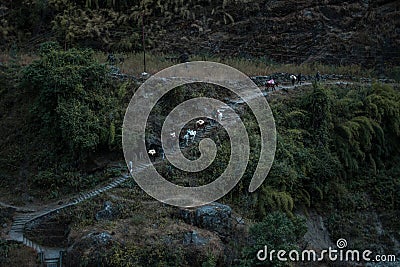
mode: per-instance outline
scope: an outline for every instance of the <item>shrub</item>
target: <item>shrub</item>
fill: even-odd
[[[119,117],[114,115],[120,112],[118,105],[118,94],[116,88],[108,78],[106,66],[99,63],[93,59],[93,51],[72,49],[65,51],[59,50],[59,46],[54,43],[46,43],[41,46],[40,53],[40,58],[25,68],[23,75],[21,86],[33,96],[32,114],[33,118],[46,138],[50,139],[59,144],[58,148],[68,155],[77,160],[85,159],[101,145],[106,146],[115,142],[115,120]]]
[[[241,261],[241,266],[285,266],[288,264],[274,260],[269,262],[261,262],[256,258],[257,252],[267,246],[269,250],[282,250],[289,251],[298,249],[297,244],[306,232],[306,227],[304,219],[300,217],[295,217],[292,221],[286,214],[279,212],[275,212],[267,215],[263,221],[256,223],[250,227],[250,244],[243,249],[243,257]]]

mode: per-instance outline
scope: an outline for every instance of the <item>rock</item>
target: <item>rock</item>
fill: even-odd
[[[8,226],[7,223],[3,223],[2,227],[5,228]]]
[[[209,241],[209,240],[200,236],[196,231],[192,231],[185,234],[184,237],[183,244],[187,245],[191,244],[196,245],[204,245],[208,243]]]
[[[93,233],[88,235],[88,238],[90,238],[97,244],[103,245],[109,243],[112,239],[111,235],[110,234],[106,232],[101,232],[103,233]]]
[[[110,201],[106,201],[104,204],[104,209],[96,213],[95,217],[97,221],[104,220],[112,220],[116,218],[119,212],[115,209]]]
[[[303,16],[307,18],[312,19],[313,15],[312,16],[312,11],[308,10],[304,10],[303,12]]]
[[[128,75],[121,72],[120,68],[117,67],[112,65],[112,66],[109,67],[109,74],[112,78],[122,80],[126,80],[130,78]]]
[[[244,219],[241,217],[237,217],[235,218],[238,224],[240,224],[244,225],[245,223]]]
[[[230,206],[215,202],[198,208],[194,210],[187,209],[181,210],[181,216],[187,223],[209,230],[214,231],[220,234],[226,234],[231,228],[231,216],[232,210]]]

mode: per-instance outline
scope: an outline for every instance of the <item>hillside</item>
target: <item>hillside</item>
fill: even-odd
[[[354,1],[350,2],[333,0],[323,1],[237,1],[235,3],[189,10],[195,14],[197,19],[193,21],[180,21],[176,24],[174,20],[166,24],[166,34],[152,34],[157,41],[154,47],[167,51],[171,49],[192,51],[196,53],[200,51],[227,56],[241,56],[253,58],[265,57],[266,60],[273,60],[278,62],[295,63],[321,61],[325,63],[349,65],[350,64],[362,64],[367,67],[373,67],[377,65],[398,63],[400,58],[399,46],[400,42],[400,34],[398,30],[400,26],[399,13],[400,5],[398,1],[376,1],[372,3],[365,1]],[[157,23],[158,18],[148,18],[149,24]],[[196,13],[197,9],[202,12]]]
[[[55,39],[67,47],[77,45],[86,46],[107,51],[140,51],[142,46],[142,21],[146,35],[146,46],[148,50],[159,51],[169,54],[179,54],[185,52],[193,55],[202,54],[224,57],[262,58],[267,62],[292,63],[315,62],[341,65],[360,64],[368,68],[374,68],[381,72],[400,62],[400,19],[400,5],[398,1],[381,0],[377,1],[360,0],[349,2],[337,0],[314,1],[256,0],[228,0],[220,1],[200,0],[180,1],[176,0],[160,1],[140,1],[133,4],[128,1],[70,1],[61,0],[39,1],[20,1],[1,3],[0,45],[9,47],[13,44],[17,44],[28,51],[44,40]]]
[[[23,253],[24,247],[16,241],[43,253],[44,261],[60,253],[66,266],[245,266],[257,266],[256,252],[265,245],[278,249],[324,249],[343,237],[349,242],[349,249],[370,249],[376,254],[399,255],[399,176],[400,96],[398,84],[370,83],[367,79],[337,80],[335,75],[323,75],[324,81],[312,84],[308,75],[303,84],[292,86],[282,73],[273,74],[282,83],[274,92],[262,87],[274,114],[278,135],[274,164],[262,186],[252,194],[247,190],[258,161],[260,141],[258,126],[250,109],[235,97],[218,88],[199,84],[177,88],[165,95],[152,111],[149,121],[146,142],[149,148],[159,149],[159,132],[166,114],[184,100],[201,96],[208,96],[229,103],[245,124],[251,146],[251,157],[242,178],[233,190],[213,204],[193,209],[177,208],[160,203],[149,196],[128,176],[121,146],[121,124],[127,104],[139,85],[137,80],[123,80],[110,75],[108,67],[95,60],[93,51],[76,49],[64,50],[54,43],[43,43],[35,61],[26,66],[11,61],[1,67],[1,127],[6,130],[0,133],[1,161],[1,244],[0,265],[17,266],[17,260],[8,256]],[[211,137],[217,145],[217,157],[205,172],[187,173],[176,168],[168,161],[156,155],[155,166],[159,173],[175,184],[186,186],[197,186],[209,183],[224,170],[229,159],[230,143],[224,130],[218,123],[199,131],[198,138],[188,145],[181,144],[182,151],[188,159],[199,157],[198,143],[202,138]],[[149,167],[138,158],[133,167],[139,175]],[[273,260],[270,266],[279,266],[280,262]],[[184,128],[192,128],[194,122],[189,122]],[[18,260],[30,262],[31,256]],[[337,266],[349,266],[347,261]]]
[[[0,2],[0,266],[111,266],[251,267],[256,266],[363,266],[374,267],[399,265],[400,249],[400,2],[387,0],[325,1],[241,0],[14,0]],[[241,71],[259,86],[261,94],[248,84],[244,89],[237,77],[225,79],[227,83],[241,86],[239,96],[214,83],[193,83],[177,86],[154,101],[133,107],[136,113],[126,116],[131,98],[152,100],[160,92],[159,84],[142,89],[141,85],[152,75],[179,62],[200,60],[224,63]],[[227,194],[215,201],[199,207],[177,206],[153,198],[142,185],[143,181],[170,193],[168,200],[182,200],[182,195],[150,181],[158,173],[173,185],[196,188],[211,184],[227,170],[233,158],[246,161],[244,165],[235,162],[229,180],[240,172],[240,177],[233,188],[214,186]],[[328,248],[348,250],[371,251],[372,262],[366,259],[333,260],[322,253],[320,260],[298,260],[282,261],[277,257],[261,260],[258,253],[267,247],[269,251],[320,252]],[[271,169],[265,161],[272,154],[264,151],[262,120],[271,121],[268,111],[255,104],[259,100],[269,102],[276,130],[276,148]],[[174,164],[182,153],[189,165],[206,154],[205,146],[211,139],[215,145],[215,157],[205,169],[191,172]],[[203,113],[184,122],[176,120],[169,126],[170,140],[175,141],[174,154],[168,158],[162,146],[161,129],[173,112],[189,115]],[[143,131],[143,140],[136,130],[141,127],[134,119],[128,127],[124,118],[139,118],[151,106]],[[254,192],[249,191],[256,171],[267,176]],[[237,134],[239,122],[243,123],[245,137],[237,144],[232,141],[231,132]],[[179,109],[188,101],[207,97],[214,100],[193,101],[187,112]],[[199,62],[187,62],[181,65],[186,71]],[[180,77],[174,73],[171,78],[159,79],[167,83]],[[374,262],[381,256],[386,257],[381,264]]]

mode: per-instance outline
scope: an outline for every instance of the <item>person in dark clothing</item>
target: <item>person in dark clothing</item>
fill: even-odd
[[[315,77],[317,82],[319,82],[321,77],[320,74],[320,73],[318,70]]]
[[[294,86],[297,78],[296,77],[295,75],[290,75],[291,83],[292,81],[292,86]]]
[[[297,76],[297,84],[301,84],[302,82],[301,83],[302,75],[300,72]]]

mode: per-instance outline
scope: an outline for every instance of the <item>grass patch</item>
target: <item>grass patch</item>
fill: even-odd
[[[224,58],[208,56],[193,55],[189,56],[191,61],[210,61],[222,63],[233,67],[250,76],[265,75],[282,72],[307,75],[314,75],[318,70],[322,74],[331,74],[348,75],[360,77],[370,77],[374,76],[374,70],[364,68],[360,65],[327,65],[319,63],[301,64],[280,64],[260,59],[228,58]],[[144,71],[143,57],[143,53],[125,53],[116,55],[117,58],[124,57],[124,62],[115,64],[121,69],[121,72],[132,75],[139,76]],[[171,58],[178,57],[173,55],[156,54],[146,53],[146,72],[153,74],[163,69],[174,65],[175,63],[167,58]],[[101,62],[106,62],[108,54],[101,52],[97,52],[95,58]]]
[[[320,63],[294,64],[281,64],[272,62],[268,60],[258,59],[232,58],[223,58],[210,56],[190,55],[190,61],[210,61],[219,62],[233,67],[250,76],[265,75],[282,72],[297,74],[301,73],[304,75],[314,75],[318,70],[322,74],[330,74],[349,75],[359,77],[372,77],[376,76],[373,69],[364,69],[360,64],[346,65],[328,65]],[[117,60],[116,66],[120,68],[121,72],[131,75],[138,76],[144,71],[143,57],[143,53],[116,53],[117,59],[123,56],[124,60],[122,63]],[[171,55],[152,53],[146,53],[146,72],[153,74],[161,70],[176,64],[167,58],[179,57],[176,55]],[[22,53],[12,57],[9,53],[2,53],[0,56],[0,62],[4,64],[9,63],[17,58],[19,64],[24,66],[29,64],[34,60],[38,58],[36,55]],[[103,52],[96,52],[95,57],[99,62],[106,63],[108,54]],[[398,70],[388,69],[386,71],[389,77],[395,76],[398,80]]]

